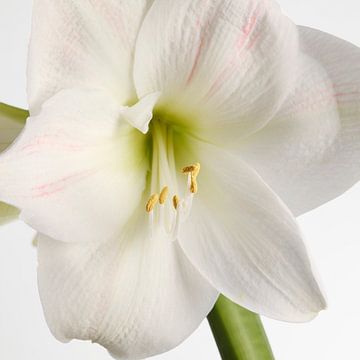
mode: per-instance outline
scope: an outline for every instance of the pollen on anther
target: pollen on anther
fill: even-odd
[[[169,190],[169,189],[166,185],[161,191],[159,197],[159,202],[161,205],[164,204],[168,196]]]
[[[180,198],[176,195],[174,195],[173,198],[173,205],[175,209],[176,210],[177,210],[180,202]]]
[[[152,211],[159,200],[159,196],[158,194],[154,194],[152,195],[151,195],[146,205],[146,210],[149,214]]]
[[[197,182],[196,177],[193,172],[191,175],[190,191],[192,194],[196,194],[198,190],[198,186]]]
[[[198,174],[200,170],[200,164],[198,163],[193,164],[188,166],[185,166],[182,170],[183,173],[191,173],[196,177]]]
[[[195,178],[195,180],[198,175],[200,171],[200,163],[196,163],[195,165],[195,169],[192,174],[193,174],[193,175]]]

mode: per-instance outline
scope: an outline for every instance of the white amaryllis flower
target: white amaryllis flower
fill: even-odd
[[[251,310],[273,318],[296,322],[312,319],[325,305],[316,282],[294,217],[337,196],[358,180],[360,175],[360,51],[353,46],[324,33],[294,26],[271,0],[111,0],[61,1],[35,0],[28,78],[30,117],[22,134],[13,146],[0,157],[0,199],[21,209],[21,218],[41,233],[39,240],[39,289],[47,321],[52,332],[60,340],[89,339],[103,345],[115,356],[122,359],[140,358],[169,350],[188,336],[211,310],[219,292]]]

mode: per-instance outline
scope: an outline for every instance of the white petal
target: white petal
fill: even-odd
[[[148,95],[138,101],[135,105],[130,107],[126,107],[122,115],[124,119],[131,125],[136,128],[144,134],[148,133],[149,124],[153,117],[153,110],[161,94],[157,92]]]
[[[97,342],[107,348],[113,356],[122,359],[139,359],[169,350],[177,345],[192,333],[212,308],[217,298],[218,294],[201,276],[189,262],[184,255],[178,244],[165,236],[147,237],[147,221],[145,211],[141,209],[141,213],[132,219],[118,239],[105,244],[88,243],[76,244],[64,243],[41,237],[39,243],[39,259],[38,278],[40,294],[47,322],[54,336],[63,341],[68,341],[73,338]]]
[[[122,104],[134,100],[135,94],[132,78],[132,67],[134,46],[138,30],[144,15],[153,0],[107,0],[85,1],[59,0],[55,1],[41,0],[35,0],[33,10],[33,22],[29,55],[28,78],[28,93],[31,115],[38,112],[42,103],[60,90],[66,88],[81,87],[100,88],[112,91]]]
[[[247,144],[241,150],[242,155],[251,164],[286,203],[295,214],[299,215],[316,207],[340,195],[360,179],[360,49],[344,41],[322,32],[307,28],[300,28],[300,38],[304,52],[319,64],[313,68],[304,68],[302,78],[297,87],[289,97],[281,110],[272,122],[260,132],[248,140]]]
[[[175,112],[175,117],[183,116],[183,121],[198,129],[197,135],[201,137],[216,136],[220,132],[224,132],[233,140],[252,132],[264,125],[279,106],[293,81],[291,65],[297,54],[298,48],[296,27],[283,15],[275,2],[266,0],[212,0],[205,2],[201,0],[170,1],[155,1],[146,17],[140,30],[135,53],[135,65],[134,69],[135,85],[139,96],[157,91],[163,92],[162,103],[168,112]]]
[[[210,283],[220,292],[232,300],[257,313],[276,319],[295,322],[308,321],[326,306],[316,281],[295,219],[277,196],[271,191],[257,174],[243,163],[231,155],[209,145],[198,143],[188,152],[201,162],[201,170],[198,180],[199,189],[197,196],[194,200],[190,218],[180,229],[179,241],[186,255]]]
[[[21,218],[38,231],[60,240],[69,241],[105,240],[114,236],[139,203],[145,184],[147,165],[147,157],[144,147],[145,137],[121,119],[122,107],[106,93],[100,91],[80,90],[64,90],[45,103],[39,116],[29,118],[24,131],[13,146],[0,157],[0,199],[22,209]]]

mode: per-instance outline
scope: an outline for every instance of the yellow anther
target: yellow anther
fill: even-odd
[[[198,175],[200,171],[200,163],[196,163],[195,166],[195,168],[193,172],[192,173],[195,178],[195,180]]]
[[[159,202],[161,205],[164,204],[168,196],[169,190],[167,186],[165,186],[161,191],[159,197]]]
[[[198,185],[196,179],[200,171],[200,163],[197,163],[190,165],[183,168],[182,171],[184,173],[188,173],[186,174],[190,175],[190,192],[194,194],[197,193],[198,189]]]
[[[196,168],[195,165],[188,165],[190,166],[185,166],[182,170],[183,173],[186,173],[193,172],[195,169]]]
[[[149,214],[152,211],[159,200],[159,196],[158,194],[154,194],[152,195],[151,195],[146,205],[146,210]]]
[[[198,190],[198,185],[196,179],[196,175],[195,177],[194,173],[191,173],[190,192],[192,192],[190,193],[196,194]]]
[[[193,164],[188,166],[185,166],[182,170],[183,173],[190,173],[194,174],[195,178],[199,173],[200,169],[200,164],[198,163]]]
[[[173,198],[173,205],[176,211],[176,208],[177,210],[180,202],[180,198],[176,195],[174,195]]]

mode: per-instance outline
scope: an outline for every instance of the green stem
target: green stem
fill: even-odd
[[[0,116],[5,116],[5,117],[21,124],[25,124],[25,122],[28,116],[29,116],[29,112],[26,110],[22,109],[9,105],[0,102]]]
[[[213,309],[208,316],[208,320],[220,353],[223,360],[274,360],[272,352],[259,316],[243,308],[221,295],[218,300]]]

